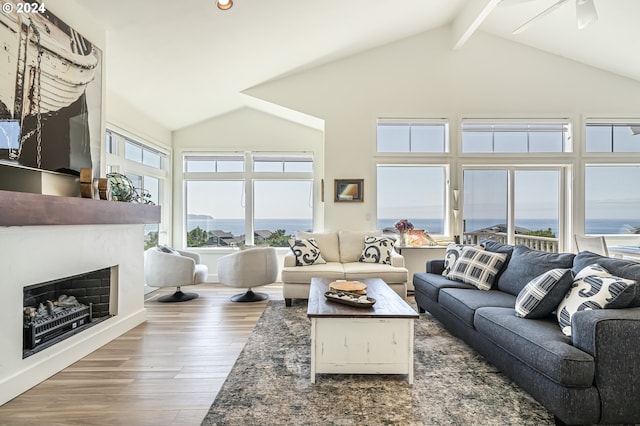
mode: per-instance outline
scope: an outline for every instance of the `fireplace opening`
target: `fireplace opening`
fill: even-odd
[[[110,306],[112,274],[117,267],[110,267],[86,273],[24,287],[23,296],[23,359],[105,320],[113,316]]]

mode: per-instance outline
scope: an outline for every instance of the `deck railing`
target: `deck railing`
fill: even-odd
[[[514,243],[516,244],[524,245],[532,249],[548,252],[557,253],[558,251],[558,239],[554,238],[516,234]],[[496,241],[507,245],[508,237],[507,233],[495,232],[488,232],[472,232],[464,233],[462,242],[465,244],[477,244],[482,240],[486,239]]]

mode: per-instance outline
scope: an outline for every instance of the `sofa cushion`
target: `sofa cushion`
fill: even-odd
[[[415,273],[413,276],[414,291],[422,293],[426,295],[430,299],[437,302],[440,290],[446,288],[476,289],[474,286],[457,281],[451,280],[439,274],[429,273]]]
[[[495,280],[497,274],[500,270],[506,259],[506,255],[497,253],[488,252],[471,246],[468,246],[463,248],[459,258],[452,267],[450,272],[447,276],[447,278],[461,281],[468,284],[471,284],[482,290],[490,290]]]
[[[563,333],[571,337],[571,318],[577,311],[613,308],[625,308],[630,304],[636,295],[637,285],[636,281],[614,276],[597,263],[586,267],[577,274],[570,290],[557,308],[557,318]]]
[[[593,264],[599,264],[613,275],[623,278],[630,279],[640,282],[640,262],[630,260],[606,257],[588,251],[584,251],[577,254],[574,260],[573,269],[574,275],[586,267]],[[640,307],[640,291],[637,291],[636,297],[630,303],[629,307]]]
[[[313,237],[308,239],[293,239],[289,240],[289,245],[296,258],[296,266],[307,266],[315,264],[321,264],[326,263],[321,254],[321,251]]]
[[[473,327],[474,317],[476,310],[482,307],[504,307],[513,309],[515,302],[515,296],[495,290],[481,291],[474,289],[444,288],[439,291],[438,303],[444,308],[456,316],[468,326]]]
[[[349,280],[353,280],[369,278],[380,278],[389,283],[406,283],[408,278],[408,272],[406,268],[402,267],[396,267],[384,264],[355,262],[343,263],[345,274],[345,279]]]
[[[353,262],[357,262],[361,256],[364,246],[364,241],[365,237],[370,236],[378,237],[382,236],[382,231],[378,230],[366,231],[361,231],[339,230],[339,237],[340,259],[341,263]]]
[[[514,249],[509,262],[497,281],[497,286],[499,290],[515,295],[519,294],[526,284],[543,273],[556,268],[572,268],[575,255],[572,253],[550,253],[531,249],[523,245],[517,245]]]
[[[527,365],[560,385],[575,387],[589,387],[593,385],[595,370],[594,359],[588,354],[571,345],[571,339],[561,333],[552,317],[545,319],[524,319],[516,316],[513,309],[486,307],[477,309],[474,321],[474,325],[477,331],[489,340]]]
[[[374,263],[391,264],[391,253],[393,252],[395,240],[388,237],[379,237],[367,236],[364,240],[364,247],[358,260],[365,263]]]
[[[327,262],[340,262],[340,251],[337,232],[316,233],[299,231],[295,235],[296,239],[308,239],[313,238],[320,249],[323,257]]]
[[[568,291],[573,282],[573,275],[570,269],[557,268],[543,273],[529,282],[517,296],[515,308],[516,315],[523,318],[542,318],[551,314],[557,307]]]
[[[281,278],[283,282],[290,283],[304,283],[309,284],[312,277],[339,279],[345,279],[344,269],[342,264],[338,262],[328,262],[324,264],[316,264],[304,267],[295,266],[291,267],[284,267],[281,272]]]

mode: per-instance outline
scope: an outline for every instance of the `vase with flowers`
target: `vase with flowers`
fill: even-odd
[[[399,232],[400,236],[399,245],[402,246],[407,245],[407,235],[408,231],[414,229],[414,225],[407,219],[401,219],[394,224],[395,229]]]

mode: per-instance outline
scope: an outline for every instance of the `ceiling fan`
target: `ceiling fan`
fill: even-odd
[[[578,29],[583,29],[598,18],[595,7],[594,0],[575,0],[576,5],[577,23]],[[513,31],[513,35],[521,33],[527,29],[530,25],[549,14],[564,4],[569,2],[569,0],[560,0],[555,3],[535,16]]]

